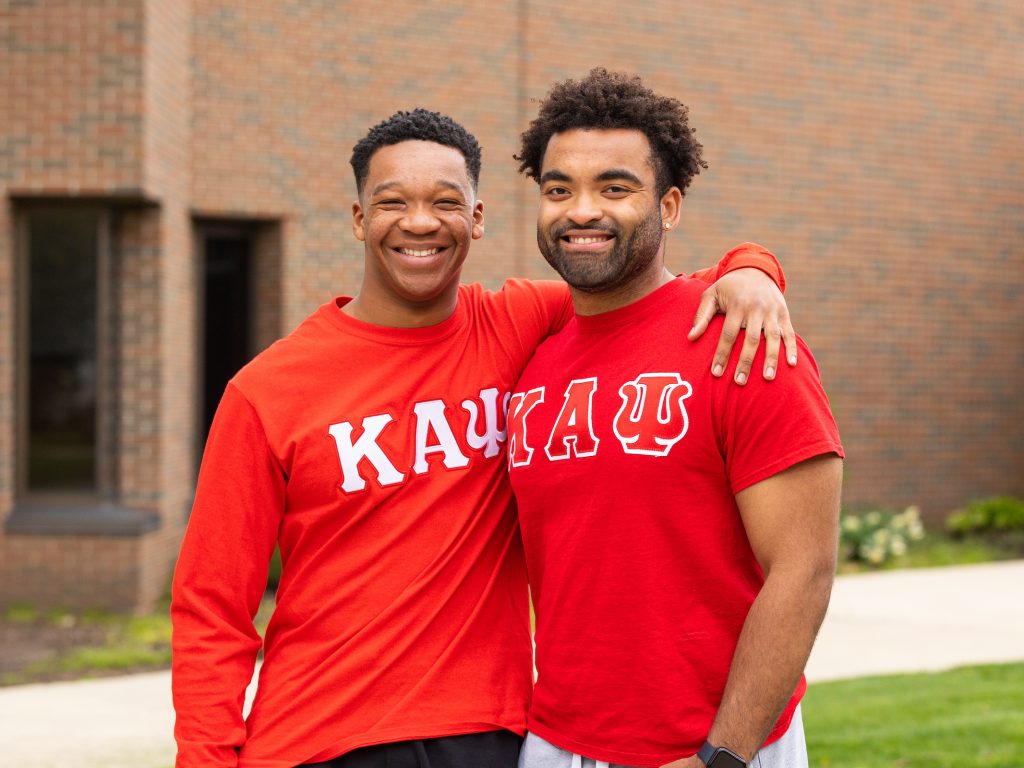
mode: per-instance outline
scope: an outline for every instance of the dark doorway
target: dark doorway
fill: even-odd
[[[203,410],[202,437],[204,442],[227,381],[250,359],[250,294],[252,238],[245,232],[208,232],[201,234],[205,265],[204,339]]]

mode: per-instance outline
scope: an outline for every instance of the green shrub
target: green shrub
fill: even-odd
[[[1024,501],[1010,496],[1000,496],[983,499],[973,502],[963,509],[955,512],[947,519],[947,527],[952,533],[960,535],[971,533],[994,532],[1017,530],[1024,530]]]
[[[9,622],[19,624],[29,624],[33,623],[37,620],[39,615],[37,609],[32,605],[28,603],[15,602],[8,605],[4,612],[3,619]]]
[[[840,555],[847,560],[875,565],[882,565],[894,557],[905,555],[912,542],[921,540],[925,534],[918,507],[910,506],[898,514],[880,510],[873,510],[860,514],[843,513],[841,520],[840,541]]]

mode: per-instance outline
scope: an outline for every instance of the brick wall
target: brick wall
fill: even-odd
[[[12,204],[13,196],[74,196],[138,194],[142,180],[142,150],[141,7],[133,3],[53,1],[44,3],[6,0],[0,4],[0,198],[0,376],[0,522],[10,513],[14,499],[16,314],[15,227]]]
[[[138,191],[142,180],[143,144],[143,7],[137,2],[50,0],[43,2],[19,2],[7,0],[0,5],[4,98],[0,100],[0,129],[5,188],[14,192],[52,193],[57,195]]]
[[[669,240],[669,264],[680,272],[708,264],[739,240],[758,239],[780,254],[790,280],[789,297],[798,328],[815,351],[849,451],[845,495],[848,506],[921,504],[934,517],[977,495],[1002,492],[1024,495],[1024,406],[1017,393],[1024,381],[1024,247],[1024,170],[1019,149],[1024,100],[1018,39],[1024,13],[1011,2],[929,4],[922,2],[650,3],[628,8],[610,0],[494,4],[396,2],[388,4],[249,0],[37,2],[0,1],[0,317],[0,519],[13,502],[14,234],[9,200],[31,196],[116,198],[133,203],[114,210],[121,324],[120,490],[123,502],[160,512],[164,527],[138,541],[132,560],[139,595],[152,595],[173,555],[194,476],[196,293],[191,217],[249,222],[256,233],[254,339],[262,347],[332,295],[357,290],[363,250],[350,234],[351,145],[375,122],[397,109],[425,106],[450,113],[474,131],[485,149],[480,194],[486,205],[487,236],[474,247],[465,275],[495,287],[506,274],[553,277],[534,246],[535,186],[513,173],[517,139],[551,82],[602,65],[639,72],[649,84],[686,102],[712,168],[695,180],[684,202],[683,226]],[[0,537],[0,561],[16,546]]]
[[[489,164],[485,177],[488,234],[467,269],[467,277],[496,283],[511,271],[522,246],[510,247],[519,181],[506,171],[516,127],[516,20],[514,7],[501,4],[425,4],[407,1],[390,4],[385,15],[375,3],[317,3],[283,4],[267,0],[246,3],[244,12],[235,0],[196,3],[192,204],[195,210],[209,216],[283,218],[283,325],[289,330],[316,306],[336,294],[356,290],[361,272],[362,247],[351,235],[350,206],[356,195],[348,161],[353,143],[373,124],[398,109],[426,105],[450,112],[477,133]]]
[[[159,462],[157,483],[162,529],[145,540],[140,549],[140,600],[152,602],[165,591],[185,525],[196,478],[197,424],[196,414],[198,399],[196,370],[197,298],[196,260],[192,250],[190,207],[192,114],[191,105],[191,43],[192,3],[146,0],[146,152],[147,190],[160,201],[157,239],[160,247],[159,292],[154,304],[158,334],[154,353],[158,357],[157,390],[159,394]]]
[[[77,536],[0,534],[0,557],[7,572],[1,580],[0,602],[17,599],[46,604],[124,608],[149,607],[164,591],[183,526],[194,475],[193,364],[194,281],[188,213],[189,62],[189,3],[148,2],[94,2],[6,2],[2,6],[5,53],[0,139],[5,215],[9,198],[21,205],[42,199],[57,206],[85,199],[109,211],[111,263],[115,281],[106,309],[117,319],[107,328],[115,357],[106,414],[103,429],[115,451],[105,483],[117,505],[160,515],[159,531],[139,536]],[[11,360],[13,323],[4,324],[0,350],[0,447],[3,471],[0,481],[0,520],[13,511],[14,406]],[[14,275],[13,226],[0,226],[0,274]],[[0,314],[14,312],[11,280],[0,281]]]
[[[1022,308],[1024,200],[1018,132],[1024,103],[1019,52],[1008,30],[1021,28],[1022,13],[1013,3],[816,3],[692,5],[656,2],[624,10],[620,2],[522,2],[512,5],[392,3],[384,15],[374,3],[282,5],[225,1],[197,3],[193,201],[203,211],[289,217],[284,232],[284,325],[288,328],[331,293],[353,291],[358,283],[362,250],[349,234],[349,149],[370,124],[396,109],[422,105],[450,112],[478,135],[486,153],[480,195],[487,205],[487,238],[476,244],[465,275],[495,286],[505,274],[552,276],[532,245],[536,188],[513,175],[516,141],[551,82],[601,65],[638,72],[653,86],[686,102],[712,168],[696,180],[684,204],[683,226],[670,240],[669,262],[680,271],[710,263],[738,240],[755,239],[772,247],[782,258],[791,282],[789,296],[799,330],[814,348],[848,448],[846,501],[849,506],[922,504],[927,514],[940,515],[971,497],[994,492],[1024,493],[1024,408],[1014,394],[1022,385]]]
[[[132,537],[62,536],[19,536],[0,539],[0,581],[3,585],[3,602],[25,602],[38,606],[70,609],[83,607],[119,610],[136,607],[143,609],[150,607],[152,602],[139,601],[140,563],[138,540]]]

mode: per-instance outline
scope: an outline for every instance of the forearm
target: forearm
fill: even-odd
[[[749,760],[758,751],[785,707],[798,683],[827,607],[833,579],[834,561],[795,567],[789,572],[776,572],[769,575],[748,614],[735,651],[723,697],[707,740],[717,746],[726,746]]]
[[[725,254],[715,265],[701,269],[688,276],[692,278],[711,284],[730,272],[746,268],[755,268],[761,270],[779,287],[780,291],[785,292],[786,281],[784,273],[780,263],[773,253],[767,249],[755,243],[741,243]]]

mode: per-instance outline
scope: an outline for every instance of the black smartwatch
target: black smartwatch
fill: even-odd
[[[716,747],[706,740],[697,754],[708,768],[748,768],[746,763],[739,755],[724,747]]]

